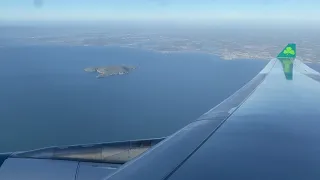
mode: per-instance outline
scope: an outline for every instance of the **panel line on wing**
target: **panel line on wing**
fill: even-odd
[[[80,162],[78,162],[78,163],[75,174],[75,180],[77,180],[78,175],[80,166]]]

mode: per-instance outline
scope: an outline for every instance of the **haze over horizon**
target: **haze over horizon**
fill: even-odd
[[[5,22],[9,21],[90,21],[113,20],[140,20],[185,21],[189,22],[208,21],[213,21],[217,22],[222,21],[242,21],[264,23],[276,22],[279,23],[290,24],[312,22],[320,22],[320,12],[318,11],[320,3],[310,0],[301,1],[293,0],[283,0],[279,1],[273,0],[245,0],[241,1],[235,0],[138,0],[134,1],[128,0],[119,0],[115,1],[109,0],[104,1],[98,0],[70,0],[66,1],[58,0],[5,0],[0,2],[0,20]]]

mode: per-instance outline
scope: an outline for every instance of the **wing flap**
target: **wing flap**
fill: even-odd
[[[45,159],[64,160],[86,162],[95,162],[104,163],[119,164],[123,164],[140,155],[144,152],[163,140],[165,138],[154,138],[156,139],[133,140],[130,141],[114,142],[95,144],[89,144],[77,145],[61,147],[52,147],[23,152],[13,153],[9,157],[16,158],[22,158]]]

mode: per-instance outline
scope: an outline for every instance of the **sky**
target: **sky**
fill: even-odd
[[[182,20],[187,21],[210,20],[233,20],[237,21],[242,20],[254,20],[262,22],[267,21],[291,22],[298,21],[320,21],[320,1],[316,0],[225,0],[0,0],[0,21],[73,21],[118,20]]]

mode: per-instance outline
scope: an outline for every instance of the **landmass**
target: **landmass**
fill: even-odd
[[[289,43],[297,43],[298,49],[297,56],[305,62],[320,62],[320,37],[318,34],[319,30],[317,29],[298,27],[291,27],[267,26],[263,27],[249,26],[235,26],[207,27],[185,26],[177,28],[167,26],[163,29],[152,28],[152,25],[143,27],[143,31],[129,26],[123,27],[119,25],[110,25],[110,28],[96,27],[79,28],[74,31],[72,28],[64,27],[59,28],[53,33],[51,29],[41,29],[41,35],[32,33],[34,31],[24,31],[23,36],[11,39],[20,43],[37,44],[59,44],[71,46],[115,46],[144,49],[164,53],[189,52],[204,53],[216,55],[226,60],[243,59],[263,59],[268,60],[276,56],[280,49]]]
[[[84,71],[89,72],[96,72],[99,74],[95,77],[100,78],[101,78],[114,75],[121,75],[129,73],[131,71],[136,68],[135,66],[119,65],[114,65],[116,66],[111,66],[93,67],[89,67],[84,69]]]

